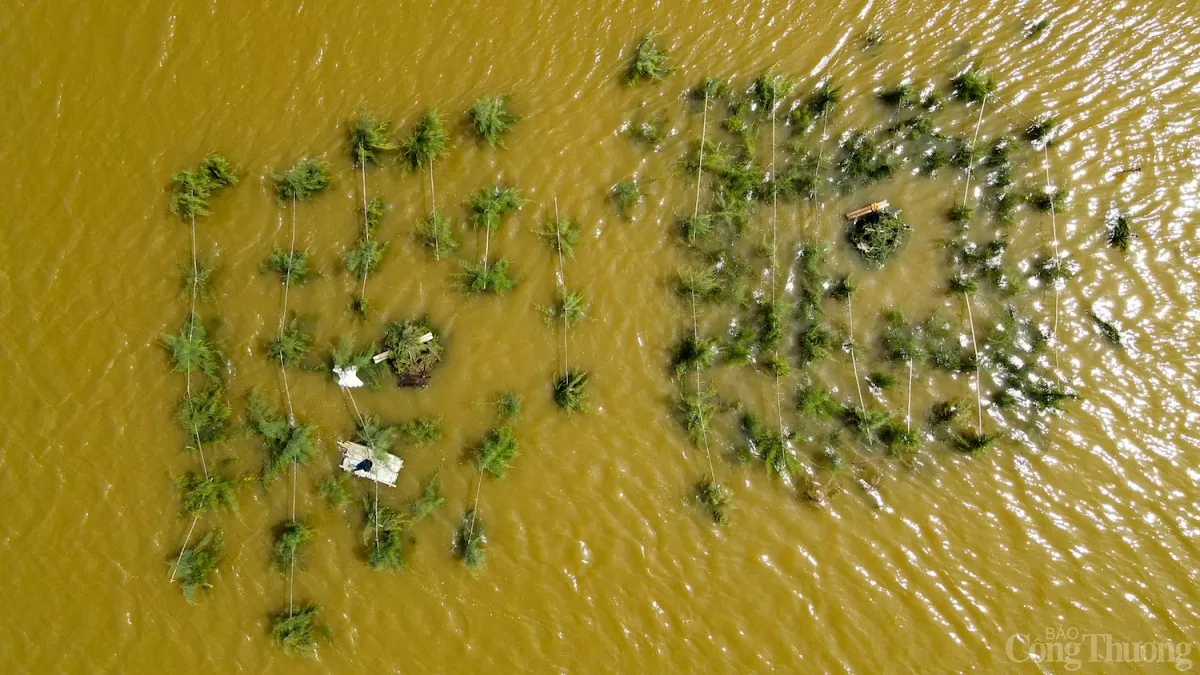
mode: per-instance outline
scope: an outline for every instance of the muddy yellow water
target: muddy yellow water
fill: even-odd
[[[676,672],[1033,670],[1025,654],[1057,644],[1090,667],[1088,633],[1117,641],[1186,644],[1200,639],[1197,563],[1197,330],[1200,25],[1193,3],[608,3],[80,3],[4,2],[1,37],[0,327],[0,495],[0,670],[7,672]],[[980,122],[983,139],[1009,132],[1048,110],[1065,122],[1061,142],[1045,156],[1025,149],[1015,158],[1018,185],[1044,185],[1046,172],[1073,192],[1071,212],[1055,217],[1024,210],[1011,231],[1014,263],[1059,244],[1081,267],[1058,298],[1057,357],[1065,380],[1083,396],[1061,417],[985,414],[984,426],[1007,434],[990,454],[972,459],[932,441],[907,465],[864,452],[852,455],[881,477],[879,509],[846,470],[841,493],[823,510],[806,504],[791,485],[733,461],[736,415],[719,416],[712,437],[715,472],[735,493],[730,525],[715,529],[689,500],[691,487],[709,468],[670,414],[682,385],[667,374],[670,345],[691,329],[691,309],[672,292],[671,274],[689,259],[675,237],[674,214],[690,212],[694,189],[673,170],[687,140],[702,132],[680,95],[705,74],[747,80],[772,65],[808,90],[825,74],[843,87],[844,105],[827,135],[889,120],[870,92],[905,78],[939,83],[974,60],[991,69],[1001,83]],[[271,614],[287,609],[288,583],[267,565],[272,531],[290,513],[290,481],[244,489],[236,511],[203,518],[196,530],[224,529],[227,547],[212,588],[192,607],[168,579],[168,564],[189,531],[169,475],[198,468],[172,416],[185,384],[158,343],[188,312],[178,275],[189,254],[188,228],[167,211],[169,176],[213,149],[231,158],[244,176],[198,224],[197,249],[220,269],[205,316],[220,319],[235,411],[253,386],[280,402],[278,372],[262,354],[277,325],[282,289],[258,267],[273,247],[286,245],[288,212],[274,203],[270,175],[304,156],[328,158],[336,183],[297,212],[298,239],[322,276],[290,292],[290,307],[314,318],[318,357],[345,331],[374,340],[384,320],[427,315],[444,334],[447,356],[428,389],[356,393],[358,405],[390,422],[436,414],[446,422],[440,443],[402,452],[407,466],[382,502],[401,506],[438,469],[449,504],[415,527],[406,571],[372,572],[362,560],[360,509],[327,510],[314,487],[337,464],[336,440],[352,433],[352,410],[327,374],[293,373],[290,383],[297,416],[318,426],[319,454],[297,477],[296,508],[317,530],[294,585],[295,600],[317,602],[334,639],[315,660],[285,656],[267,640]],[[856,275],[855,328],[868,346],[888,305],[919,317],[936,308],[967,336],[962,298],[944,296],[944,211],[964,187],[958,171],[921,179],[904,170],[898,179],[811,207],[781,203],[776,221],[781,262],[805,238],[831,244],[831,269]],[[367,172],[368,188],[391,204],[379,233],[392,247],[368,290],[377,312],[362,326],[346,310],[354,284],[339,264],[357,234],[359,192],[345,146],[345,122],[360,109],[391,119],[402,130],[435,104],[450,120],[450,153],[435,169],[437,207],[452,217],[469,260],[484,244],[463,225],[466,195],[497,180],[519,187],[530,201],[490,241],[491,254],[509,258],[522,282],[507,297],[468,298],[452,289],[455,262],[436,262],[412,240],[413,222],[430,208],[428,181],[391,163]],[[553,408],[548,383],[562,366],[562,344],[535,309],[553,299],[555,259],[531,231],[552,214],[555,200],[585,231],[565,274],[592,301],[588,318],[569,335],[570,364],[591,371],[592,412],[567,418]],[[898,206],[916,231],[900,257],[880,273],[858,267],[841,239],[841,211],[880,198]],[[477,481],[463,454],[493,423],[486,401],[504,389],[525,395],[519,457],[504,480]],[[483,147],[464,131],[462,113],[478,95],[508,91],[522,117],[502,151]],[[672,48],[678,71],[659,86],[628,88],[619,82],[633,41],[651,28]],[[725,398],[774,419],[774,381],[760,369],[720,367],[703,375]],[[487,571],[475,577],[452,554],[454,530],[476,496],[489,541]],[[971,380],[918,368],[911,395],[916,424],[939,398],[973,399]],[[618,130],[638,112],[667,115],[674,133],[657,153],[632,145]],[[655,180],[631,221],[618,220],[605,196],[613,183],[632,174]],[[255,441],[240,437],[205,451],[248,474],[262,467]],[[1106,247],[1105,216],[1118,206],[1133,216],[1137,235],[1127,256]],[[808,371],[847,400],[857,395],[845,353]],[[980,107],[951,103],[935,117],[945,133],[973,133]],[[1054,324],[1055,296],[1037,288],[1019,302],[1041,325]],[[1129,347],[1109,348],[1088,316],[1092,308],[1121,326]],[[973,310],[980,331],[996,323],[1001,301],[981,292]],[[904,413],[904,388],[865,395],[870,406]],[[781,381],[784,426],[806,428],[791,404],[796,374]],[[700,307],[700,331],[722,332],[730,313]],[[870,26],[882,27],[886,43],[866,52],[861,37]],[[1046,13],[1053,25],[1025,40],[1024,23]],[[769,207],[753,222],[752,238],[770,233]],[[816,447],[801,432],[795,444],[807,466]],[[847,324],[845,308],[832,302],[825,311]],[[860,371],[879,366],[865,346]],[[766,126],[758,150],[770,162]]]

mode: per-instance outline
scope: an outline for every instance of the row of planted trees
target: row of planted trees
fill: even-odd
[[[678,415],[694,445],[705,450],[708,472],[694,488],[698,503],[718,523],[726,522],[733,493],[715,477],[709,426],[718,414],[740,411],[742,437],[734,454],[741,462],[762,462],[768,473],[789,480],[806,499],[823,504],[840,489],[836,476],[846,465],[873,501],[881,503],[877,487],[892,458],[908,463],[926,442],[937,438],[970,455],[980,455],[1002,436],[984,428],[985,409],[1000,421],[1009,413],[1054,414],[1075,396],[1056,367],[1057,292],[1077,267],[1059,250],[1055,225],[1051,250],[1015,266],[1004,259],[1022,205],[1054,217],[1066,207],[1067,192],[1050,183],[1048,148],[1058,140],[1055,117],[1023,118],[1016,134],[980,141],[979,131],[989,97],[995,98],[995,82],[986,71],[973,67],[954,75],[948,87],[951,99],[979,112],[970,137],[942,134],[935,115],[948,106],[937,86],[919,88],[907,81],[874,94],[887,117],[880,126],[835,132],[836,148],[826,153],[829,125],[841,103],[840,89],[824,78],[799,96],[793,80],[769,70],[740,90],[721,78],[706,78],[690,93],[691,111],[700,121],[700,132],[679,162],[679,175],[695,181],[696,196],[689,215],[678,216],[680,242],[697,262],[680,270],[676,284],[691,314],[690,325],[673,351],[670,368],[680,379]],[[964,299],[961,329],[937,313],[911,324],[897,308],[884,312],[883,330],[874,347],[856,341],[853,297],[859,283],[850,275],[825,272],[829,248],[813,241],[811,230],[825,219],[824,202],[893,179],[908,163],[917,175],[932,178],[948,166],[963,170],[962,198],[947,207],[946,216],[956,227],[956,237],[945,241],[950,274],[944,291]],[[895,208],[875,207],[846,222],[845,241],[867,275],[896,259],[912,230]],[[773,379],[775,424],[704,385],[701,373],[719,365],[757,365]],[[927,386],[936,372],[973,375],[976,423],[959,423],[967,404],[952,399],[934,403],[925,425],[912,417],[912,385]],[[673,72],[668,53],[654,35],[639,41],[627,80],[632,83],[660,81]],[[847,354],[855,387],[850,401],[839,401],[836,392],[820,384],[812,366],[840,352]],[[792,245],[792,287],[788,297],[779,295],[779,201],[794,203],[797,228],[783,228]],[[647,121],[643,112],[628,125],[631,139],[659,151],[667,141],[665,114]],[[1032,286],[1055,294],[1054,312],[1039,323],[1019,309],[1018,299]],[[1021,154],[1043,159],[1046,181],[1016,190],[1014,161]],[[611,194],[618,211],[627,211],[641,200],[637,186],[650,180],[635,177],[617,185]],[[971,297],[985,284],[991,292],[989,326],[978,340]],[[697,306],[723,312],[728,322],[723,335],[702,336]],[[898,381],[905,382],[899,412],[873,409],[862,390],[886,400]],[[784,416],[780,393],[785,380],[795,381],[794,415]],[[709,114],[722,112],[718,141],[709,136]],[[1119,344],[1119,332],[1098,322],[1105,337]],[[862,357],[876,357],[882,364],[860,372]],[[990,227],[976,215],[979,206],[992,213]],[[827,308],[830,302],[843,304],[843,320]],[[775,166],[779,149],[789,158],[785,166]],[[760,142],[768,129],[770,146],[765,153]],[[1018,153],[1022,137],[1032,152]],[[700,207],[706,187],[710,205]],[[1110,229],[1120,231],[1119,214]],[[807,446],[812,462],[802,461]]]

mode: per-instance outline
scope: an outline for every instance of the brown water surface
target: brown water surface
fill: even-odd
[[[1194,3],[708,3],[664,2],[452,3],[16,2],[0,5],[4,190],[0,193],[0,375],[6,422],[0,428],[0,662],[5,672],[417,672],[520,671],[713,672],[1009,669],[1010,636],[1073,628],[1125,640],[1196,641],[1200,624],[1197,488],[1200,251],[1195,240],[1200,202],[1200,20]],[[736,494],[731,525],[714,529],[688,501],[691,486],[708,468],[670,414],[680,386],[667,375],[670,346],[691,327],[690,308],[672,292],[673,271],[689,259],[675,235],[674,214],[690,211],[694,189],[673,167],[700,124],[680,96],[704,74],[732,75],[740,85],[772,65],[809,91],[824,74],[843,87],[844,106],[828,133],[887,121],[871,90],[906,78],[940,84],[974,60],[989,67],[1001,84],[981,123],[984,139],[1025,126],[1025,116],[1053,110],[1065,124],[1062,141],[1048,153],[1053,180],[1073,190],[1072,210],[1055,218],[1026,210],[1011,229],[1014,261],[1060,244],[1081,266],[1060,297],[1058,358],[1065,377],[1084,397],[1058,419],[988,413],[986,425],[1010,431],[991,454],[971,459],[932,442],[910,466],[882,460],[881,510],[845,475],[845,491],[826,511],[809,507],[788,484],[727,459],[737,441],[732,414],[715,425],[715,472]],[[359,509],[328,511],[314,492],[354,419],[334,383],[322,373],[291,376],[296,413],[320,428],[319,459],[299,472],[298,509],[318,530],[294,594],[318,603],[335,639],[316,661],[286,657],[267,641],[270,614],[287,607],[287,580],[267,568],[271,532],[290,509],[288,481],[245,489],[238,512],[201,521],[224,529],[228,549],[211,592],[189,607],[166,573],[189,528],[168,475],[197,467],[171,417],[184,386],[158,342],[186,316],[177,269],[188,259],[188,228],[167,212],[168,177],[215,148],[243,168],[243,184],[213,199],[213,214],[198,224],[198,249],[220,264],[215,299],[200,310],[221,320],[236,410],[254,385],[278,400],[278,378],[261,345],[274,334],[281,300],[278,280],[257,270],[271,248],[286,245],[286,210],[275,205],[269,176],[305,155],[329,159],[335,188],[298,209],[299,240],[324,276],[291,292],[291,307],[315,318],[320,353],[344,331],[375,338],[381,321],[427,314],[446,336],[447,357],[428,390],[357,393],[358,404],[389,421],[441,414],[447,433],[434,447],[403,451],[407,467],[384,502],[400,504],[437,468],[450,505],[416,527],[406,572],[372,573],[361,560]],[[455,220],[470,259],[483,245],[464,225],[464,198],[494,180],[515,184],[530,201],[489,244],[512,262],[523,282],[505,298],[467,298],[452,289],[453,263],[436,262],[412,241],[413,222],[430,208],[427,182],[393,164],[369,172],[370,191],[392,204],[380,232],[392,249],[367,291],[378,309],[370,325],[358,326],[345,308],[354,285],[339,265],[358,228],[356,178],[345,147],[345,122],[361,108],[393,120],[401,131],[434,104],[451,120],[451,153],[435,170],[438,206]],[[957,171],[924,178],[903,177],[814,207],[779,205],[779,250],[813,239],[831,243],[833,268],[855,273],[858,340],[869,347],[883,308],[898,305],[915,318],[937,308],[966,334],[962,302],[941,292],[947,272],[938,242],[954,233],[941,214],[963,187]],[[570,334],[570,362],[593,373],[591,413],[568,418],[555,411],[548,389],[563,352],[534,307],[553,299],[555,259],[531,232],[551,214],[555,200],[586,232],[566,276],[592,299],[590,317]],[[527,412],[516,428],[523,450],[506,479],[484,481],[479,500],[491,551],[486,573],[475,578],[451,553],[452,536],[476,486],[462,453],[492,424],[486,401],[505,388],[525,394]],[[899,207],[916,232],[899,259],[879,273],[859,268],[841,240],[841,211],[882,197]],[[499,151],[467,135],[460,115],[478,95],[509,91],[524,118]],[[619,81],[633,41],[651,27],[672,47],[680,71],[658,86],[627,88]],[[773,416],[774,386],[760,369],[721,367],[706,374],[726,398]],[[921,369],[912,389],[917,422],[935,399],[972,397],[970,380]],[[674,135],[653,154],[618,133],[637,110],[669,116]],[[656,179],[631,223],[617,219],[605,195],[613,183],[634,173]],[[1104,218],[1116,206],[1133,215],[1138,236],[1126,257],[1106,246]],[[241,438],[207,450],[250,473],[262,462],[253,439]],[[846,398],[854,389],[849,360],[842,354],[811,372]],[[935,119],[945,133],[973,132],[979,108],[951,102]],[[1110,349],[1087,316],[1091,307],[1115,318],[1130,346]],[[1024,148],[1017,157],[1018,185],[1044,184],[1043,156]],[[1021,303],[1046,326],[1053,322],[1054,294],[1035,289]],[[980,331],[999,320],[1001,302],[981,293],[974,314]],[[791,405],[796,375],[783,381],[784,424],[804,427]],[[1045,11],[1054,23],[1042,36],[1025,40],[1022,25]],[[701,308],[701,331],[722,331],[728,314]],[[886,44],[864,51],[861,37],[871,24],[884,27]],[[899,389],[869,401],[881,410],[904,407]],[[796,444],[808,466],[815,446],[802,436]],[[752,236],[770,232],[765,208]]]

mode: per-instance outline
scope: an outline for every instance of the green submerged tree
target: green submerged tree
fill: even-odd
[[[525,202],[516,188],[500,185],[480,189],[467,202],[471,224],[485,231],[485,248],[482,260],[479,264],[464,263],[459,274],[458,288],[466,292],[504,294],[516,285],[516,279],[511,276],[509,260],[503,259],[490,263],[490,239],[492,232],[499,228],[506,215],[521,208]]]
[[[305,603],[288,611],[273,615],[270,640],[283,650],[285,654],[316,657],[318,653],[318,639],[323,640],[328,643],[332,643],[332,632],[325,626],[317,622],[316,616],[319,612],[319,606],[312,603]]]
[[[507,95],[492,95],[477,99],[468,112],[468,116],[479,138],[485,141],[492,147],[504,147],[504,137],[521,117],[510,110],[511,97]]]
[[[416,236],[419,242],[434,251],[435,260],[439,260],[442,250],[452,251],[459,246],[453,235],[446,217],[437,210],[435,181],[433,171],[434,162],[446,155],[448,137],[437,109],[429,108],[418,120],[411,133],[401,144],[400,153],[407,168],[412,172],[427,167],[430,189],[430,212],[428,216],[418,220],[416,227]]]
[[[487,555],[487,546],[483,521],[478,516],[476,509],[472,508],[465,512],[460,526],[455,537],[455,551],[460,560],[476,575],[482,573],[486,565]]]
[[[434,368],[442,361],[443,349],[439,333],[428,320],[421,318],[385,324],[382,347],[390,353],[386,362],[394,373],[399,387],[424,387],[429,384]]]
[[[633,57],[625,75],[625,82],[630,85],[646,82],[657,82],[673,72],[674,68],[669,63],[669,52],[660,45],[655,34],[651,32],[644,35],[635,46]]]
[[[196,604],[199,592],[212,588],[211,578],[220,561],[224,546],[223,533],[219,529],[208,532],[193,545],[184,547],[180,553],[170,563],[171,576],[180,583],[185,600],[190,604]]]

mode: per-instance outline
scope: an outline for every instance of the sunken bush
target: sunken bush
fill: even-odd
[[[635,178],[631,178],[617,183],[611,190],[611,197],[619,216],[626,221],[632,218],[632,209],[644,199],[644,191],[642,182]]]
[[[484,534],[483,521],[479,517],[475,509],[469,509],[465,513],[460,526],[456,534],[454,547],[457,555],[474,574],[482,571],[486,563],[487,554],[486,547],[486,538]]]
[[[448,219],[439,213],[433,212],[428,217],[420,219],[416,222],[415,235],[417,241],[427,248],[435,252],[435,259],[440,259],[441,251],[452,252],[459,248],[459,243],[450,226]]]
[[[852,221],[847,231],[847,238],[851,246],[864,260],[877,267],[886,264],[907,241],[912,228],[901,219],[898,213],[892,209],[884,209],[859,217]]]
[[[695,487],[695,495],[697,503],[713,520],[717,525],[726,525],[729,519],[728,512],[732,504],[732,492],[726,487],[718,483],[710,477],[706,477],[697,483]]]
[[[263,271],[272,270],[279,274],[281,281],[303,285],[308,281],[311,270],[308,253],[304,251],[294,251],[290,254],[284,250],[275,248],[265,264],[259,269]]]
[[[351,124],[348,131],[349,145],[355,168],[361,168],[369,164],[378,163],[381,154],[395,150],[397,146],[387,138],[390,127],[390,122],[386,120],[378,120],[371,116],[364,114],[359,114]]]
[[[509,110],[510,97],[506,95],[494,95],[481,98],[474,103],[468,112],[468,116],[478,136],[493,147],[502,147],[504,143],[504,136],[516,122],[520,121],[520,116]]]
[[[281,204],[287,201],[304,201],[310,199],[313,195],[330,187],[332,180],[328,164],[323,160],[306,158],[301,160],[292,168],[280,175],[274,177],[277,199]]]
[[[696,394],[683,396],[679,405],[679,411],[684,425],[693,446],[700,447],[704,444],[710,423],[717,410],[716,398],[707,389],[700,389]]]
[[[1118,212],[1109,217],[1108,228],[1108,243],[1110,247],[1120,249],[1123,253],[1127,252],[1130,243],[1133,236],[1132,229],[1132,221],[1131,217],[1124,213]]]
[[[268,403],[266,399],[253,389],[250,393],[247,411],[247,426],[260,439],[260,446],[265,455],[261,477],[264,483],[270,483],[290,464],[295,463],[307,465],[311,462],[316,443],[316,431],[314,426],[289,422]]]
[[[981,102],[995,90],[996,85],[990,74],[984,70],[973,66],[967,70],[960,73],[952,79],[952,89],[954,96],[968,103]]]
[[[220,561],[224,543],[222,532],[218,529],[205,534],[196,544],[185,548],[170,563],[171,574],[181,585],[185,600],[190,604],[196,604],[198,592],[207,590],[212,587],[210,579]]]
[[[443,350],[438,332],[424,319],[415,319],[401,322],[390,322],[385,327],[382,343],[383,348],[391,353],[387,361],[397,379],[398,387],[423,387],[428,385],[434,369],[442,359]]]
[[[506,473],[512,462],[519,454],[519,445],[516,439],[512,428],[506,424],[491,431],[483,441],[476,449],[474,455],[474,464],[478,470],[489,473],[496,478],[502,478]]]
[[[287,612],[276,614],[273,618],[270,639],[288,655],[303,655],[315,657],[317,654],[318,638],[324,638],[327,642],[332,640],[332,635],[328,628],[316,622],[315,617],[319,610],[317,605],[309,603],[301,605]]]
[[[428,163],[432,163],[446,152],[447,135],[437,111],[431,108],[427,110],[418,120],[409,136],[400,143],[399,150],[400,156],[409,170],[414,171],[422,168]]]
[[[207,476],[200,473],[190,471],[180,475],[172,476],[172,481],[181,493],[181,514],[197,517],[223,510],[236,511],[236,492],[243,481],[240,477],[225,475],[224,471],[213,472]]]
[[[633,58],[625,76],[626,83],[631,85],[643,82],[656,82],[673,72],[674,68],[669,65],[669,52],[664,48],[660,46],[655,35],[651,32],[643,36],[636,45]]]
[[[569,415],[578,412],[585,412],[588,408],[589,402],[585,387],[589,378],[588,371],[572,370],[556,378],[553,383],[553,400],[559,408]]]
[[[307,524],[298,520],[289,520],[278,529],[270,560],[272,567],[281,572],[288,572],[294,566],[303,568],[303,563],[300,553],[300,546],[313,538],[313,531]]]
[[[199,450],[193,443],[213,443],[225,440],[229,437],[229,422],[232,412],[228,402],[224,385],[220,382],[214,382],[185,396],[180,402],[175,419],[188,434],[186,449],[190,452]]]
[[[503,294],[515,287],[518,281],[510,272],[511,262],[502,258],[493,262],[463,263],[458,274],[457,288],[464,292],[478,294]]]
[[[675,347],[671,363],[672,371],[677,375],[712,367],[718,354],[719,344],[717,340],[689,335],[681,340]]]

